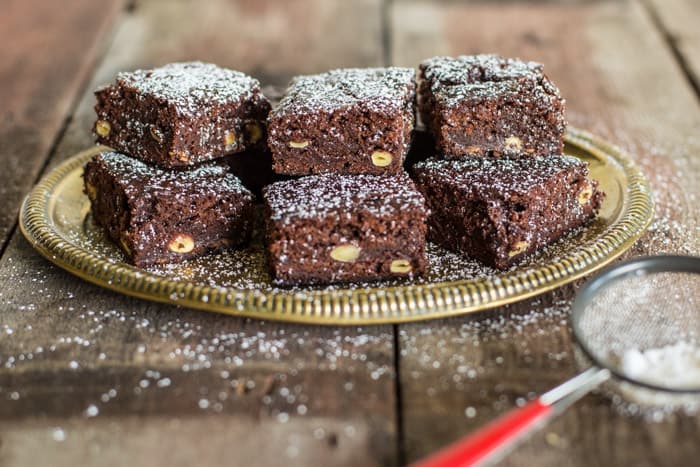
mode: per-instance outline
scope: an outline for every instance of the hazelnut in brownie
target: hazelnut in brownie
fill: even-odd
[[[271,112],[268,119],[268,144],[273,154],[273,168],[278,174],[305,175],[329,172],[344,174],[369,174],[380,175],[400,172],[410,141],[410,135],[414,125],[415,73],[411,68],[340,69],[321,74],[295,77],[283,98]]]
[[[432,158],[414,165],[413,172],[417,187],[424,195],[431,212],[428,239],[448,249],[455,250],[477,259],[490,266],[505,270],[525,256],[557,240],[568,232],[594,218],[600,208],[604,194],[598,190],[598,182],[590,179],[587,163],[571,156],[545,156],[543,157],[514,159],[470,158],[459,160],[440,160]]]
[[[95,110],[97,115],[94,130],[98,143],[107,145],[118,151],[165,168],[193,165],[232,153],[239,152],[264,143],[265,135],[264,123],[270,108],[268,100],[262,95],[258,81],[242,73],[200,62],[170,64],[160,68],[119,73],[115,83],[98,89],[95,93],[97,100]]]
[[[163,263],[174,263],[220,249],[245,243],[250,235],[253,222],[253,196],[229,170],[226,166],[218,164],[205,165],[187,171],[160,169],[125,155],[113,152],[103,152],[94,156],[86,165],[84,171],[84,189],[91,202],[94,222],[104,228],[109,238],[121,248],[132,263],[138,266]]]
[[[423,198],[407,175],[403,173],[388,176],[324,174],[277,182],[263,189],[266,218],[266,240],[274,283],[286,285],[366,281],[395,277],[409,277],[423,273],[426,267],[425,246],[426,224],[428,212]]]
[[[434,57],[421,63],[419,82],[419,110],[422,122],[435,137],[437,151],[449,157],[462,156],[522,157],[562,154],[563,138],[566,127],[565,102],[558,89],[543,72],[543,66],[538,63],[502,58],[495,55],[474,55],[476,56]]]

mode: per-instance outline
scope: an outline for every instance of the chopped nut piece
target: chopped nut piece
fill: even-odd
[[[337,261],[344,262],[354,262],[359,256],[360,252],[360,248],[354,245],[350,244],[336,246],[330,253],[331,258]]]
[[[151,125],[150,129],[150,133],[153,139],[160,144],[161,143],[163,142],[163,135],[159,129],[155,126]]]
[[[593,188],[590,184],[586,184],[579,194],[578,195],[578,201],[580,205],[584,206],[589,203],[592,197],[593,193]]]
[[[410,261],[403,259],[398,259],[392,261],[390,265],[390,271],[393,273],[397,273],[402,274],[411,272],[412,268]]]
[[[104,120],[98,120],[95,125],[95,130],[97,134],[103,137],[105,137],[109,135],[111,130],[111,127],[110,123]]]
[[[233,148],[236,144],[236,135],[233,131],[229,130],[226,130],[224,134],[224,143],[227,150]]]
[[[245,124],[245,129],[248,139],[251,143],[255,143],[261,139],[262,135],[262,130],[257,122],[250,122]]]
[[[297,148],[302,149],[300,148],[305,148],[311,143],[307,140],[305,141],[291,141],[289,142],[289,146],[293,148]]]
[[[522,149],[522,140],[519,138],[515,136],[509,136],[505,141],[505,145],[506,149],[514,150],[518,150]]]
[[[468,146],[466,150],[469,155],[473,155],[480,154],[481,152],[481,148],[478,146]]]
[[[524,252],[529,246],[529,242],[524,241],[520,241],[518,242],[517,242],[514,249],[508,252],[508,254],[509,258],[513,257]]]
[[[189,156],[183,151],[172,151],[169,153],[171,157],[173,157],[182,162],[188,162],[189,160]]]
[[[372,162],[375,166],[380,167],[385,167],[390,165],[392,161],[392,154],[386,151],[380,150],[375,150],[371,155]]]
[[[88,183],[87,185],[86,183],[86,188],[87,194],[90,200],[92,201],[96,200],[97,196],[97,187],[92,184]]]
[[[131,249],[130,249],[126,240],[126,238],[122,237],[120,240],[120,244],[124,251],[129,255],[131,254]]]
[[[176,253],[187,253],[191,252],[194,248],[194,241],[192,237],[186,234],[177,234],[168,244],[168,249]]]

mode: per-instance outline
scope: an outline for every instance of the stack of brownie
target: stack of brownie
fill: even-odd
[[[587,164],[575,158],[562,155],[565,120],[564,101],[539,64],[490,55],[435,57],[420,64],[417,111],[432,137],[436,155],[409,167],[414,180],[404,169],[414,128],[416,77],[413,68],[342,69],[293,79],[281,100],[272,111],[257,81],[243,74],[204,63],[173,64],[158,69],[118,74],[117,83],[97,91],[97,140],[116,149],[96,155],[85,168],[85,189],[91,201],[94,218],[137,266],[177,261],[246,242],[251,230],[254,198],[232,171],[243,169],[262,192],[266,222],[265,235],[273,281],[282,285],[351,282],[420,275],[427,269],[425,238],[503,270],[593,218],[600,207],[603,195],[589,176]],[[283,180],[272,183],[265,175],[272,169]]]
[[[593,218],[601,206],[603,195],[596,182],[589,179],[588,165],[576,158],[562,155],[565,128],[565,103],[556,87],[545,75],[541,64],[503,58],[493,55],[455,57],[437,57],[424,61],[420,66],[419,110],[421,118],[434,138],[439,157],[415,164],[413,172],[418,188],[425,196],[432,213],[429,223],[429,239],[449,249],[460,251],[493,267],[504,269]]]
[[[222,161],[225,155],[247,152],[255,155],[265,139],[264,123],[271,106],[260,90],[258,81],[242,73],[199,62],[170,64],[161,68],[118,74],[116,83],[97,90],[95,134],[98,142],[114,148],[96,155],[87,164],[84,171],[85,191],[90,199],[95,222],[103,227],[111,239],[120,246],[132,263],[139,266],[180,261],[224,248],[244,244],[250,235],[253,222],[254,197]]]
[[[274,183],[263,190],[267,223],[266,236],[273,279],[280,284],[350,282],[396,277],[410,277],[426,269],[425,246],[428,213],[424,200],[403,168],[414,124],[415,71],[407,68],[377,68],[373,69],[343,69],[317,75],[298,77],[292,81],[285,95],[268,117],[268,143],[272,153],[273,170],[279,174],[304,177]]]

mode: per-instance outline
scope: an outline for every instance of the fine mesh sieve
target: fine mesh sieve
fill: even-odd
[[[647,388],[669,392],[700,393],[700,258],[659,256],[630,261],[608,270],[586,285],[579,293],[573,305],[571,320],[573,332],[581,349],[595,365],[609,370],[615,377]]]
[[[572,305],[571,324],[578,347],[592,366],[580,374],[525,405],[506,414],[464,439],[460,440],[416,464],[425,467],[473,465],[496,460],[523,435],[565,409],[593,389],[610,379],[621,386],[639,388],[647,394],[647,404],[668,404],[668,396],[700,401],[700,258],[680,256],[657,256],[626,261],[606,270],[582,287]]]

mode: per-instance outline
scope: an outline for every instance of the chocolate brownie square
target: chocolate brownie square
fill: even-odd
[[[423,273],[426,267],[425,248],[426,223],[428,212],[423,198],[407,175],[402,174],[389,176],[323,174],[274,183],[263,190],[266,218],[266,239],[274,282],[281,284],[315,284],[373,280],[394,277],[409,277]]]
[[[186,171],[159,169],[125,155],[113,152],[103,152],[94,156],[86,165],[84,171],[84,189],[91,202],[94,221],[106,230],[109,237],[120,246],[132,263],[138,266],[163,263],[174,263],[213,251],[245,243],[249,238],[253,222],[253,196],[224,165],[210,164]]]
[[[261,94],[258,81],[242,73],[199,62],[169,64],[157,69],[119,73],[115,83],[95,91],[97,102],[95,108],[97,119],[94,128],[98,143],[107,145],[118,151],[165,168],[193,165],[231,153],[240,152],[265,142],[264,122],[270,109],[269,101]]]
[[[476,56],[436,57],[426,60],[420,65],[419,94],[419,110],[423,124],[429,129],[435,138],[437,151],[449,157],[463,156],[522,157],[561,154],[563,147],[563,136],[566,128],[565,103],[558,89],[543,72],[543,66],[538,63],[502,58],[495,55],[474,55]]]
[[[410,134],[414,124],[415,73],[412,68],[387,68],[351,69],[334,70],[323,74],[295,77],[283,98],[270,114],[268,120],[268,144],[273,154],[273,168],[278,174],[305,175],[329,172],[344,174],[369,174],[380,175],[400,172],[410,141]]]
[[[428,239],[448,249],[465,253],[493,267],[504,269],[516,263],[525,256],[557,240],[568,232],[592,219],[600,209],[604,194],[598,190],[598,182],[590,179],[587,163],[571,156],[547,156],[532,158],[510,159],[470,158],[459,160],[438,160],[433,158],[415,165],[413,169],[417,187],[424,195],[431,211]]]

